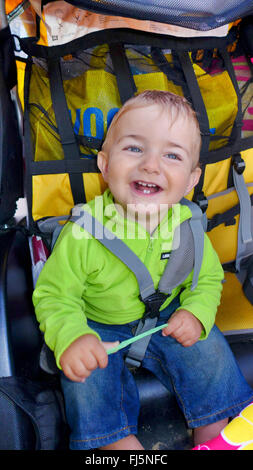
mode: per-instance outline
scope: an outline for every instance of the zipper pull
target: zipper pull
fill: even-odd
[[[153,248],[154,238],[150,237],[150,239],[147,251],[150,252],[154,251],[153,250]]]

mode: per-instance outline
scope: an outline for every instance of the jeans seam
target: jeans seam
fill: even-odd
[[[121,402],[120,406],[123,413],[124,413],[127,426],[128,427],[129,427],[127,414],[126,413],[123,406],[123,401],[124,389],[124,385],[122,381],[121,386]]]
[[[219,414],[221,414],[230,410],[236,407],[237,408],[244,405],[248,402],[251,402],[253,399],[253,394],[252,397],[239,403],[224,409],[219,411],[215,413],[210,414],[203,417],[190,420],[188,420],[188,424],[193,423],[197,421],[201,421],[213,416],[215,416]]]
[[[134,425],[128,425],[112,433],[99,437],[92,438],[86,439],[70,439],[71,442],[86,442],[99,440],[107,438],[119,433],[119,432],[132,428],[134,428],[135,430],[136,426]]]

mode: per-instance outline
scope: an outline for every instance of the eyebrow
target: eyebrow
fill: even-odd
[[[167,145],[177,148],[184,150],[187,153],[189,153],[187,148],[182,145],[172,141],[168,141],[167,144]]]
[[[145,137],[139,135],[131,134],[129,135],[125,135],[119,138],[117,142],[118,143],[119,143],[124,139],[128,138],[132,138],[136,140],[140,140],[144,141],[145,139]]]

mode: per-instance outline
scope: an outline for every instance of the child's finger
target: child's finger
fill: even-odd
[[[102,342],[103,345],[106,350],[110,349],[114,347],[117,347],[119,345],[119,341],[114,341],[116,342]]]
[[[87,377],[87,375],[84,370],[83,373],[79,373],[81,372],[79,369],[78,375],[75,371],[70,365],[65,365],[63,369],[64,375],[67,377],[72,381],[77,382],[84,382],[86,377]]]
[[[184,335],[188,333],[186,331],[185,333],[185,328],[183,326],[179,326],[178,328],[173,331],[170,335],[172,337],[176,339],[181,342],[180,339],[186,336]]]
[[[97,355],[98,363],[98,364],[100,368],[104,368],[107,366],[108,362],[108,357],[107,350],[111,348],[111,347],[115,347],[118,346],[119,342],[120,341],[115,341],[117,342],[101,342],[102,348],[103,351],[99,351],[101,352]]]
[[[181,320],[180,320],[175,316],[176,317],[172,317],[168,322],[168,326],[165,327],[162,331],[162,335],[165,336],[171,335],[171,334],[176,332],[180,327],[181,329],[182,324]]]

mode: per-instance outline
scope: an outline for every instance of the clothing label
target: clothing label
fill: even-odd
[[[161,259],[160,257],[161,260],[168,259],[170,258],[171,252],[166,252],[161,254]]]
[[[139,20],[117,16],[113,16],[98,14],[74,7],[73,5],[69,4],[61,0],[44,5],[43,10],[47,32],[48,45],[51,46],[62,44],[95,31],[112,28],[130,28],[154,33],[171,35],[181,37],[225,36],[228,31],[228,24],[209,31],[199,31],[163,23],[144,20]],[[32,1],[40,2],[40,0],[34,0]]]

